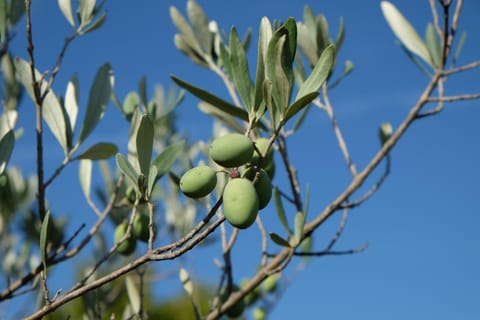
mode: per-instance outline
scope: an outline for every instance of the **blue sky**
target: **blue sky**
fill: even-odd
[[[304,271],[296,277],[271,315],[271,319],[314,318],[343,319],[477,319],[480,315],[480,263],[479,208],[480,153],[478,148],[480,104],[476,101],[450,104],[437,116],[414,123],[392,153],[392,173],[384,186],[371,200],[351,212],[344,234],[337,245],[336,250],[355,248],[368,241],[369,249],[358,255],[312,259]],[[381,14],[379,1],[313,1],[307,2],[263,0],[225,1],[198,1],[210,18],[217,20],[221,28],[228,30],[234,24],[242,35],[249,27],[256,31],[262,16],[283,20],[290,16],[301,20],[304,4],[309,4],[315,13],[325,14],[335,35],[342,15],[346,26],[346,38],[338,60],[351,59],[355,66],[353,74],[331,93],[330,99],[358,170],[362,169],[378,149],[377,128],[382,121],[390,121],[395,128],[402,121],[428,81],[402,52]],[[186,1],[141,1],[132,6],[129,0],[107,1],[108,20],[102,29],[73,42],[54,87],[57,92],[63,92],[73,72],[77,72],[80,80],[81,104],[86,105],[88,88],[98,67],[106,61],[111,62],[115,75],[115,92],[122,100],[128,92],[136,89],[140,76],[147,75],[150,93],[156,83],[172,86],[169,75],[174,74],[227,98],[227,93],[219,80],[190,61],[173,46],[174,28],[167,10],[171,4],[185,12]],[[325,114],[315,109],[297,136],[292,137],[290,143],[292,159],[299,169],[299,180],[311,188],[310,218],[316,215],[349,183],[350,177]],[[39,69],[45,69],[52,66],[69,28],[54,1],[33,2],[34,39]],[[71,207],[71,201],[83,201],[74,164],[49,192],[53,209],[70,215],[72,223],[91,222],[93,215],[85,206]],[[179,127],[189,134],[191,139],[207,139],[211,131],[211,121],[196,109],[197,100],[188,95],[179,109]],[[466,1],[459,28],[469,33],[459,64],[468,63],[479,59],[478,24],[479,1]],[[26,112],[33,106],[26,99],[21,111],[21,124],[25,130],[25,137],[16,147],[12,162],[21,165],[25,173],[33,173],[35,166],[30,156],[34,135],[33,117]],[[258,231],[250,230],[241,233],[238,245],[234,250],[235,275],[239,279],[252,273],[254,262],[249,251],[258,241]],[[110,106],[105,118],[89,142],[110,140],[125,148],[128,131],[117,128],[121,118],[114,107]],[[212,249],[202,249],[187,261],[199,279],[213,280],[219,273],[211,259],[221,255]],[[410,2],[393,1],[422,35],[431,17],[427,1]],[[479,93],[480,74],[478,69],[453,77],[446,83],[446,94]],[[336,215],[319,231],[315,241],[318,249],[323,248],[336,230],[340,216]],[[51,171],[62,161],[62,150],[49,137],[46,158]],[[19,30],[11,48],[19,56],[26,57],[24,34]],[[264,213],[268,230],[280,231],[271,205]],[[285,175],[279,174],[276,183],[286,188]],[[366,190],[376,179],[369,179],[362,190]],[[170,291],[160,290],[159,299]],[[382,166],[373,176],[379,177]]]

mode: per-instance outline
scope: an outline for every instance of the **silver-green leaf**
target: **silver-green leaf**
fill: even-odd
[[[139,174],[138,173],[130,163],[122,154],[118,153],[116,156],[116,163],[121,172],[124,174],[134,187],[139,194],[140,192],[137,182],[138,182],[138,178]]]
[[[73,28],[75,25],[75,23],[72,10],[71,1],[72,0],[58,0],[58,5],[64,16]]]
[[[429,52],[426,45],[413,27],[409,22],[395,6],[391,3],[387,1],[382,1],[381,6],[382,12],[387,22],[392,30],[396,36],[405,47],[412,52],[417,55],[422,59],[429,65],[433,65]]]
[[[155,166],[157,169],[157,176],[160,177],[167,173],[184,150],[185,141],[180,141],[165,148],[152,162],[152,166]]]
[[[6,168],[14,147],[15,141],[15,136],[13,130],[9,130],[0,140],[0,175],[4,172]]]
[[[79,165],[79,178],[81,187],[86,199],[90,199],[91,182],[92,172],[92,161],[88,159],[81,159]]]
[[[102,160],[107,159],[113,156],[118,152],[118,148],[115,144],[109,143],[100,142],[90,147],[75,158],[76,159]]]
[[[83,142],[95,128],[103,116],[109,102],[112,93],[114,82],[114,76],[111,67],[108,63],[101,66],[98,70],[90,90],[87,110],[84,119],[78,142],[79,143]]]
[[[150,165],[153,147],[153,143],[154,131],[153,123],[151,119],[148,115],[143,115],[137,132],[136,139],[136,145],[138,160],[140,171],[145,177],[149,176]]]

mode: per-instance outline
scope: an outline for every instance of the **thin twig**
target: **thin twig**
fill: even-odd
[[[386,180],[390,173],[391,167],[391,161],[390,154],[386,154],[386,163],[385,170],[381,177],[380,178],[366,193],[356,200],[351,202],[350,201],[345,203],[341,205],[341,208],[346,209],[354,208],[360,205],[367,200],[378,191],[383,184]]]
[[[468,94],[452,96],[434,97],[430,97],[427,102],[453,102],[465,100],[473,100],[480,99],[480,93],[477,93],[473,94]]]
[[[348,255],[360,253],[364,251],[368,248],[368,244],[365,244],[357,248],[348,250],[334,251],[328,250],[317,252],[296,252],[295,251],[294,256],[307,257],[318,257],[330,255]]]
[[[444,70],[443,69],[442,75],[444,76],[448,76],[455,73],[458,73],[480,67],[480,61],[476,61],[462,66],[450,69]]]
[[[325,103],[321,105],[318,98],[313,101],[313,103],[320,107],[320,105],[322,106],[322,108],[328,115],[334,130],[339,146],[346,161],[349,169],[351,173],[354,177],[358,174],[354,163],[350,155],[349,150],[346,143],[341,130],[340,129],[338,123],[334,114],[333,108],[330,102],[328,95],[328,89],[326,83],[323,86],[323,95]]]

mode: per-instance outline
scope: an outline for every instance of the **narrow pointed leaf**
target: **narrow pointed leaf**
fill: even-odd
[[[223,111],[208,103],[201,101],[198,106],[199,110],[209,115],[218,119],[233,130],[238,133],[242,133],[242,135],[245,131],[245,128],[232,116],[228,113]]]
[[[101,27],[105,22],[107,17],[107,13],[103,13],[100,17],[95,20],[92,24],[83,31],[84,34],[91,32]]]
[[[15,141],[15,136],[13,130],[9,130],[0,140],[0,175],[4,172],[6,168],[14,147]]]
[[[42,112],[43,117],[51,131],[62,147],[66,155],[68,149],[67,134],[64,111],[53,91],[49,90],[46,94],[43,101]],[[15,58],[14,63],[18,80],[24,86],[27,93],[34,103],[36,101],[34,91],[32,87],[33,82],[29,63],[23,59]],[[43,96],[46,89],[47,84],[43,82],[40,87],[40,92]],[[35,77],[37,81],[43,78],[41,74],[38,70],[35,70]]]
[[[132,310],[135,315],[138,315],[140,311],[140,295],[138,290],[131,276],[127,275],[125,281],[127,292],[127,293]]]
[[[47,246],[48,230],[50,215],[50,210],[47,210],[41,227],[40,236],[40,250],[42,261],[44,273],[44,275],[47,269]]]
[[[204,54],[192,28],[188,22],[182,14],[174,6],[170,6],[170,14],[172,21],[176,27],[180,32],[185,43],[187,45],[199,55],[203,60],[203,54]]]
[[[185,145],[185,141],[181,141],[171,145],[165,148],[152,162],[152,166],[155,166],[157,169],[157,176],[160,177],[167,173],[181,154],[182,154]]]
[[[331,45],[326,48],[323,51],[314,68],[311,73],[301,86],[299,89],[295,100],[299,100],[298,99],[313,92],[317,92],[321,87],[327,78],[330,72],[334,62],[335,52],[335,46]]]
[[[71,1],[72,0],[58,0],[58,4],[64,16],[73,28],[75,25],[75,23],[72,10]]]
[[[387,22],[392,30],[396,36],[405,47],[412,52],[417,55],[427,63],[427,64],[432,65],[432,61],[430,55],[426,46],[414,28],[395,6],[391,3],[387,1],[382,1],[381,6],[382,12]]]
[[[138,87],[139,96],[141,101],[143,105],[144,106],[146,107],[148,102],[147,95],[147,81],[146,76],[142,76],[142,77],[139,82]]]
[[[3,43],[5,40],[6,35],[7,31],[7,15],[8,13],[7,8],[7,4],[6,0],[0,0],[0,41]]]
[[[288,235],[291,235],[291,231],[289,226],[287,220],[284,209],[283,204],[281,200],[281,196],[277,186],[276,185],[273,189],[273,194],[274,202],[279,220],[286,231]]]
[[[272,241],[281,246],[286,247],[290,247],[290,243],[286,240],[280,236],[275,233],[271,232],[270,231],[269,235]]]
[[[335,47],[337,51],[338,52],[339,52],[344,40],[345,34],[345,28],[344,24],[343,17],[340,17],[339,31],[338,32],[337,37],[335,41]]]
[[[462,50],[464,44],[466,40],[467,34],[464,30],[461,35],[454,54],[452,62],[454,66],[458,60]]]
[[[248,67],[248,63],[245,50],[238,36],[237,30],[233,27],[231,30],[229,42],[230,50],[230,60],[231,68],[233,79],[234,84],[240,96],[247,111],[250,111],[252,107],[251,100],[252,85],[251,81]]]
[[[177,83],[181,87],[185,89],[198,98],[234,116],[244,121],[249,121],[248,113],[244,110],[202,89],[188,83],[172,75],[171,77],[173,81]]]
[[[135,110],[135,109],[139,107],[140,102],[140,98],[138,94],[133,91],[128,93],[124,100],[122,108],[123,110],[126,115],[131,115]]]
[[[80,161],[79,166],[79,178],[81,187],[86,199],[90,199],[91,182],[92,172],[92,161],[88,159],[84,159]]]
[[[256,112],[263,102],[263,93],[264,91],[263,84],[265,77],[265,65],[264,63],[267,51],[268,45],[272,35],[272,30],[270,22],[267,17],[263,17],[261,21],[260,26],[258,45],[256,76],[255,81],[254,96],[253,107]]]
[[[109,143],[100,142],[90,147],[75,158],[76,159],[102,160],[107,159],[113,156],[118,152],[118,148],[115,144]]]
[[[65,95],[65,102],[64,102],[66,114],[67,114],[70,125],[71,130],[74,131],[76,123],[78,112],[79,90],[78,76],[75,74],[68,83]]]
[[[432,61],[435,67],[439,67],[441,64],[441,54],[442,56],[440,44],[435,31],[434,27],[432,23],[427,24],[426,34],[425,36],[427,48],[429,52],[432,59]]]
[[[79,144],[84,141],[94,129],[102,118],[106,109],[111,96],[114,82],[113,71],[108,63],[100,67],[96,75],[90,90],[87,109],[78,141]]]
[[[134,168],[129,162],[122,154],[118,153],[116,156],[116,163],[121,172],[123,173],[136,189],[140,194],[140,191],[137,184],[139,175]]]
[[[191,21],[194,34],[200,45],[203,51],[208,54],[211,52],[212,46],[212,35],[210,31],[208,26],[209,22],[207,17],[201,7],[194,1],[191,0],[187,2],[187,13],[190,21]]]
[[[95,7],[96,0],[79,0],[78,11],[80,18],[80,29],[90,23]]]
[[[298,211],[295,216],[294,223],[294,235],[298,245],[299,241],[300,243],[300,239],[302,239],[304,232],[305,219],[305,215],[302,212]]]
[[[318,97],[319,93],[320,92],[312,92],[310,93],[305,95],[300,98],[293,103],[287,110],[283,119],[283,123],[285,123],[291,118],[296,115],[299,111],[308,106],[314,99]]]
[[[190,297],[191,296],[193,295],[193,284],[188,273],[185,268],[180,268],[179,273],[179,278],[182,283],[184,289]]]
[[[148,179],[147,180],[148,185],[146,194],[148,199],[151,199],[151,195],[153,191],[156,181],[157,183],[158,177],[158,172],[157,167],[153,166],[152,166],[150,170]]]
[[[148,115],[143,115],[137,132],[136,139],[136,145],[139,165],[140,171],[145,177],[149,176],[150,165],[153,147],[153,143],[154,131],[153,123]]]

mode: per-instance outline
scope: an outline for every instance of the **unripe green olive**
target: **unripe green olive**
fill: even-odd
[[[271,274],[265,279],[262,285],[263,289],[267,292],[272,292],[276,289],[279,277],[278,274]]]
[[[243,178],[236,178],[228,181],[223,192],[223,208],[225,217],[229,223],[238,228],[244,229],[250,226],[255,220],[258,212],[259,202],[255,188],[250,180]]]
[[[272,181],[275,175],[275,163],[272,159],[272,161],[268,162],[263,168],[267,173]]]
[[[118,252],[123,255],[128,255],[132,254],[135,250],[136,246],[136,242],[134,238],[130,236],[123,242],[118,246],[117,251]],[[114,243],[116,244],[120,242],[120,241],[124,236],[126,232],[128,225],[125,221],[117,226],[114,232]]]
[[[241,166],[251,160],[254,149],[253,142],[246,136],[235,133],[233,134],[229,134],[215,139],[210,146],[209,151],[210,157],[218,164],[224,167],[229,168]]]
[[[261,152],[261,155],[255,150],[251,159],[250,162],[253,165],[258,165],[260,160],[260,156],[264,154],[267,148],[269,140],[263,137],[256,140],[255,143],[256,148]],[[273,148],[270,148],[265,158],[263,163],[263,167],[264,167],[273,160]]]
[[[134,204],[136,200],[136,192],[134,187],[130,185],[126,190],[125,195],[130,204]]]
[[[259,209],[265,208],[268,204],[271,198],[272,194],[272,186],[270,178],[264,169],[260,169],[258,178],[254,185],[256,191],[259,199]],[[252,181],[254,180],[256,172],[255,173],[255,168],[251,167],[244,172],[243,176],[248,179]]]
[[[215,171],[211,168],[205,165],[201,165],[190,169],[181,177],[180,182],[180,188],[183,193],[187,196],[193,198],[200,198],[205,196],[212,192],[215,187],[217,183],[217,179]]]
[[[265,320],[267,315],[265,310],[264,309],[260,307],[256,307],[253,311],[253,319],[256,320]]]
[[[249,306],[256,302],[260,297],[260,289],[257,285],[257,287],[245,295],[244,300],[246,305]],[[248,278],[244,278],[241,282],[241,287],[244,288],[246,284],[247,284],[249,280]]]
[[[227,309],[226,314],[230,317],[234,318],[238,317],[242,314],[246,307],[246,305],[244,299],[241,299],[234,305]],[[237,285],[233,284],[231,292],[228,292],[226,287],[222,288],[220,295],[220,299],[222,303],[226,301],[229,298],[230,294],[240,290],[240,289]]]
[[[137,213],[134,219],[132,227],[132,235],[137,239],[143,242],[148,242],[150,233],[149,226],[149,216],[145,214],[141,213]],[[153,226],[154,236],[155,238],[156,232],[156,228],[155,224]]]

